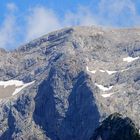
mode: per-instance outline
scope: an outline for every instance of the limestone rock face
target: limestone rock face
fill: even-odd
[[[26,84],[34,82],[14,95],[10,94],[7,98],[2,98],[4,93],[0,89],[0,140],[50,140],[89,140],[91,137],[94,131],[100,124],[100,122],[114,112],[120,113],[132,119],[139,130],[140,126],[140,57],[140,29],[105,29],[94,27],[75,27],[60,30],[41,37],[13,51],[9,52],[2,49],[0,51],[0,81],[18,80],[23,82]]]

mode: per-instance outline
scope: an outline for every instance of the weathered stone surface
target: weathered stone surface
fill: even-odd
[[[19,94],[0,100],[0,139],[5,140],[18,140],[23,139],[36,140],[43,140],[47,139],[58,140],[88,140],[101,121],[112,113],[117,112],[129,117],[133,120],[137,127],[140,128],[140,58],[140,29],[104,29],[93,27],[77,27],[73,28],[68,28],[48,34],[25,45],[11,52],[7,52],[4,50],[0,50],[0,81],[13,79],[17,80],[21,80],[26,83],[33,81],[36,82],[20,92]],[[125,61],[123,60],[131,60],[131,62]]]

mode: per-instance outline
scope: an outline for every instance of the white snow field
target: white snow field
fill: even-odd
[[[117,71],[112,71],[106,70],[106,72],[110,75],[115,74],[113,73],[117,73]]]
[[[109,93],[105,94],[101,94],[102,97],[107,98],[113,95],[115,93]]]
[[[110,75],[111,75],[118,72],[119,71],[112,71],[100,69],[99,71],[103,73],[105,73],[105,72]],[[95,74],[97,71],[98,70],[89,70],[89,68],[90,67],[86,66],[86,70],[91,73]]]
[[[14,80],[10,80],[8,81],[0,81],[0,99],[3,98],[4,98],[16,95],[17,94],[22,90],[28,86],[34,83],[34,80],[33,82],[25,83],[22,81]]]
[[[108,91],[112,89],[114,87],[112,86],[106,87],[102,85],[95,83],[95,87],[96,85],[100,90],[104,91]]]
[[[124,63],[125,62],[129,62],[127,63],[132,62],[136,60],[139,59],[139,55],[138,57],[129,57],[123,58]]]
[[[86,66],[86,70],[91,73],[95,74],[96,72],[96,70],[91,70],[93,71],[89,70],[88,66]]]

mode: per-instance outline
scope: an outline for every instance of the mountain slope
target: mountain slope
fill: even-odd
[[[29,85],[21,90],[16,95],[12,95],[11,88],[14,90],[18,88],[15,84],[6,86],[6,89],[3,84],[0,90],[0,139],[8,140],[11,139],[17,140],[24,139],[30,140],[34,139],[41,140],[47,139],[58,140],[88,140],[99,125],[100,121],[115,112],[117,112],[129,117],[133,120],[137,127],[140,128],[140,112],[139,108],[140,102],[140,68],[139,70],[140,62],[140,29],[104,29],[92,27],[76,27],[74,28],[68,28],[48,34],[25,45],[12,52],[7,52],[3,50],[0,50],[0,80],[2,84],[3,81],[16,80],[21,81]],[[2,95],[7,92],[3,91],[4,90],[8,91],[8,97],[2,98]]]
[[[127,117],[123,118],[123,116],[117,113],[113,113],[115,114],[112,114],[102,122],[103,123],[99,126],[100,127],[96,129],[94,134],[91,139],[92,140],[140,140],[140,137],[138,129],[136,128],[131,119]]]

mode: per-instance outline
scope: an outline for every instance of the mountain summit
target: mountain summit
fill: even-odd
[[[10,52],[0,49],[0,140],[89,140],[95,131],[99,126],[101,121],[115,112],[121,113],[125,117],[130,117],[138,129],[140,128],[140,56],[140,29],[118,29],[90,27],[75,27],[60,30],[41,37],[15,50]]]

